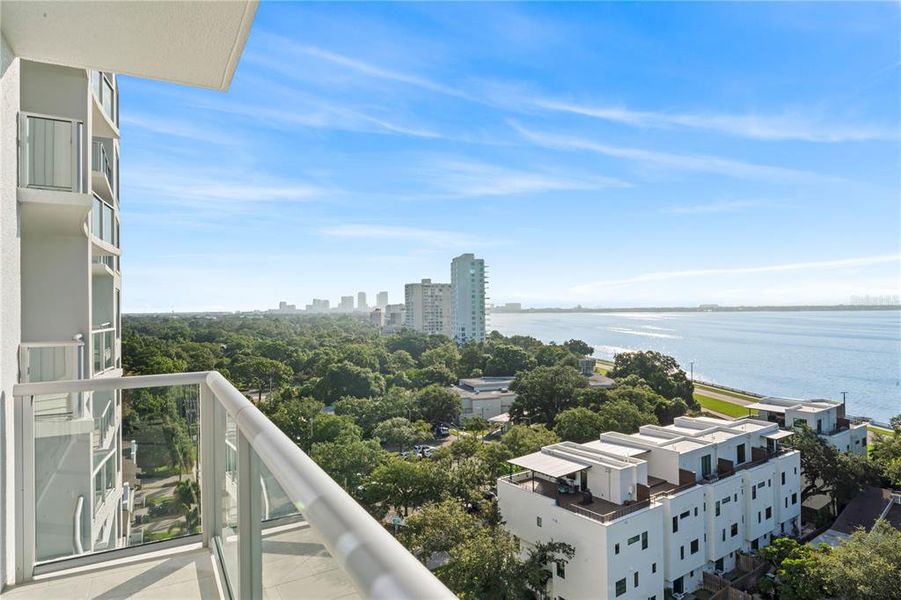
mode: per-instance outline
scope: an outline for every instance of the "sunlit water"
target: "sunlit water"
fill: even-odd
[[[884,421],[901,412],[901,310],[885,311],[650,313],[516,313],[491,315],[490,328],[507,335],[521,334],[559,343],[571,338],[581,339],[595,347],[597,357],[610,359],[619,351],[652,349],[675,357],[687,372],[694,361],[694,378],[763,394],[802,398],[841,398],[841,392],[847,392],[848,413]]]

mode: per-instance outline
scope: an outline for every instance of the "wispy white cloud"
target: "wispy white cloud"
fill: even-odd
[[[669,214],[702,214],[733,213],[745,211],[762,205],[758,202],[743,200],[731,200],[729,201],[721,201],[702,204],[686,205],[677,205],[668,207],[661,209],[661,212]]]
[[[807,171],[764,165],[704,154],[678,154],[605,144],[579,137],[538,131],[527,128],[511,120],[510,125],[526,139],[541,146],[563,150],[580,150],[672,169],[711,173],[732,177],[784,181],[837,180],[830,177]]]
[[[593,106],[551,99],[539,99],[533,101],[533,105],[547,110],[570,113],[645,128],[683,128],[704,130],[753,139],[781,141],[792,140],[829,143],[880,140],[897,140],[899,136],[896,130],[865,125],[853,125],[825,123],[811,119],[808,114],[788,113],[781,115],[706,113],[687,113],[642,111],[613,106]]]
[[[690,278],[707,278],[742,275],[844,269],[895,263],[901,262],[901,254],[890,254],[822,261],[814,261],[747,267],[697,269],[647,273],[623,279],[596,281],[572,287],[571,292],[577,294],[606,291],[610,289],[648,283]]]
[[[588,191],[616,187],[625,187],[630,184],[616,178],[593,175],[583,175],[545,168],[537,168],[532,170],[504,167],[487,163],[453,159],[436,161],[422,167],[418,172],[429,182],[453,197],[501,196],[558,191]]]
[[[469,234],[452,231],[400,226],[392,226],[369,224],[344,224],[340,225],[323,227],[318,230],[319,234],[325,237],[345,239],[364,239],[387,240],[416,242],[433,246],[446,247],[484,245],[484,241]]]
[[[191,141],[215,144],[236,145],[241,142],[238,138],[210,128],[204,128],[192,123],[177,119],[156,117],[149,115],[129,111],[123,113],[120,118],[120,123],[127,127],[133,127],[154,134],[182,138]]]

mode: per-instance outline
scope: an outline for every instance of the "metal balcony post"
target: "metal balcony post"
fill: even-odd
[[[15,560],[15,579],[17,583],[28,581],[32,579],[36,553],[35,545],[36,541],[34,463],[34,435],[33,396],[17,397],[14,409],[17,435],[15,448],[16,456],[15,464],[16,480],[15,541],[16,545]]]
[[[238,554],[240,598],[244,600],[260,600],[262,596],[262,545],[261,532],[262,504],[259,460],[249,441],[242,432],[238,431]]]
[[[213,539],[220,536],[222,527],[221,510],[222,478],[224,478],[224,432],[225,426],[224,411],[205,382],[199,385],[200,439],[200,461],[201,521],[204,547],[213,547]]]

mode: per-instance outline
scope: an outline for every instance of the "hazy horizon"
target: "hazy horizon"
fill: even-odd
[[[121,76],[123,307],[128,313],[268,309],[282,300],[304,307],[314,297],[331,299],[365,290],[372,305],[377,291],[388,290],[391,303],[402,302],[404,282],[449,281],[450,258],[471,251],[487,262],[492,303],[519,302],[526,306],[647,307],[654,306],[848,304],[851,296],[898,294],[901,287],[901,208],[899,204],[899,8],[897,4],[680,3],[568,4],[324,4],[262,3],[228,94]]]

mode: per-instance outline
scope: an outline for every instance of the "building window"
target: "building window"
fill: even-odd
[[[786,481],[785,472],[782,472],[781,475],[781,484],[784,485],[785,485]]]
[[[617,556],[620,552],[620,545],[621,544],[617,543],[615,545],[614,551],[615,549],[615,553]]]
[[[542,518],[541,516],[537,516],[536,518],[536,522],[538,527],[542,527]]]
[[[711,455],[704,455],[701,459],[702,478],[703,477],[705,478],[710,476],[712,472],[711,462],[712,463]]]
[[[736,492],[734,495],[734,501],[738,502],[737,501],[738,494]]]
[[[694,554],[698,552],[699,548],[699,539],[696,539],[691,542],[690,548],[691,554]]]
[[[652,564],[652,573],[656,573],[656,562],[655,562],[653,563]]]
[[[755,500],[757,496],[756,491],[756,487],[752,487],[752,500]]]
[[[685,555],[684,549],[684,545],[682,546],[680,546],[680,559],[684,559]]]
[[[686,511],[680,514],[680,519],[684,519],[689,517],[691,514],[691,512],[690,511]]]
[[[793,493],[791,502],[793,505],[797,503],[797,493]]]
[[[734,537],[738,535],[738,527],[737,523],[733,523],[731,526],[731,537]]]
[[[758,523],[761,523],[762,521],[762,516],[761,511],[758,511]]]
[[[788,504],[788,497],[784,498],[784,507],[787,508]]]
[[[672,521],[672,529],[673,533],[679,532],[678,531],[678,517],[673,516]]]
[[[724,562],[723,558],[720,558],[716,560],[715,565],[715,570],[722,571],[724,566]]]
[[[722,500],[723,505],[732,501],[731,497],[727,496]]]
[[[648,533],[644,531],[641,535],[642,548],[643,550],[648,548]]]
[[[721,505],[720,501],[716,501],[715,506],[715,516],[720,516],[721,512]]]
[[[635,535],[627,540],[627,545],[631,545],[638,542],[640,540],[641,536],[639,535]]]
[[[770,519],[772,516],[772,507],[767,507],[765,510],[765,517],[766,519]]]
[[[633,586],[638,588],[639,584],[639,574],[640,573],[636,572],[633,575]]]
[[[726,538],[726,531],[724,527],[722,530],[722,541],[724,542]]]
[[[617,597],[626,594],[626,580],[627,579],[623,578],[615,582],[615,593]]]
[[[562,562],[557,562],[556,565],[556,573],[559,578],[564,579],[565,579],[565,564]]]
[[[694,516],[697,517],[698,515],[698,508],[696,507],[694,507]]]

